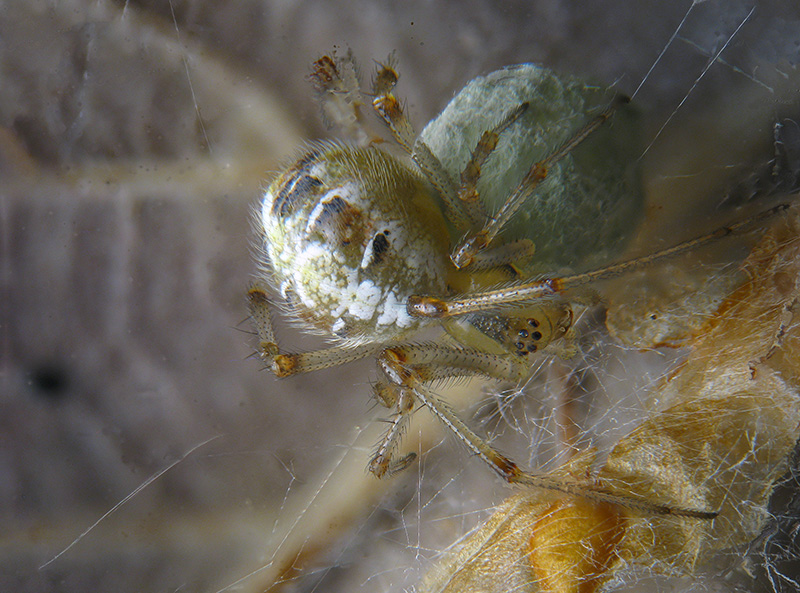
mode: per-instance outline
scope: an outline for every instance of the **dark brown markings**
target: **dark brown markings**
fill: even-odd
[[[286,217],[294,213],[297,206],[306,200],[308,195],[315,192],[323,183],[320,179],[309,175],[305,175],[302,171],[297,171],[293,177],[288,178],[281,188],[272,205],[272,214],[282,217]]]
[[[363,219],[362,212],[340,196],[335,195],[321,203],[322,211],[314,218],[312,230],[322,235],[327,243],[333,246],[345,246],[354,241],[360,242],[363,237]]]
[[[326,55],[313,63],[312,67],[312,71],[309,78],[317,92],[322,93],[334,87],[336,82],[340,81],[340,76],[334,60],[330,56]]]
[[[383,261],[384,257],[390,246],[390,244],[384,231],[375,235],[372,241],[372,251],[370,265],[375,265],[379,264]]]
[[[318,161],[320,154],[320,150],[314,149],[306,153],[283,174],[279,181],[279,191],[273,202],[271,210],[271,215],[285,217],[291,215],[306,193],[313,190],[322,185],[322,180],[307,174],[312,165]]]

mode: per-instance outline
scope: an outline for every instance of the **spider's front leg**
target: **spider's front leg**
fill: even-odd
[[[474,148],[460,176],[460,184],[456,183],[427,145],[419,139],[400,102],[393,93],[399,76],[395,68],[395,60],[391,55],[385,64],[380,64],[373,83],[373,108],[388,128],[396,142],[409,154],[428,180],[435,188],[444,201],[448,217],[458,229],[464,232],[481,228],[489,217],[477,190],[477,183],[484,163],[494,151],[502,133],[522,117],[529,107],[529,103],[524,102],[512,109],[492,127],[484,131]],[[531,249],[528,241],[521,249],[527,254]]]
[[[267,290],[255,284],[248,291],[247,297],[250,316],[259,340],[258,351],[260,357],[268,364],[271,371],[279,378],[284,378],[292,375],[311,372],[345,364],[373,355],[379,350],[379,346],[372,344],[353,347],[333,347],[299,353],[282,352],[277,344],[272,317],[272,308]]]
[[[323,121],[329,127],[335,127],[362,146],[366,146],[375,139],[367,129],[361,109],[365,104],[361,91],[357,65],[349,51],[344,57],[339,57],[334,54],[324,55],[314,62],[309,79],[315,89]]]
[[[376,385],[376,392],[384,405],[397,407],[397,414],[370,464],[370,470],[378,476],[394,473],[407,467],[415,457],[412,453],[396,460],[394,454],[411,412],[419,402],[451,430],[468,449],[483,460],[508,483],[553,490],[597,502],[613,504],[645,514],[679,516],[702,519],[713,519],[717,513],[712,511],[678,508],[606,490],[595,484],[559,477],[535,474],[525,471],[472,430],[459,417],[454,410],[429,387],[430,383],[437,380],[452,377],[481,375],[498,380],[520,382],[528,372],[525,353],[516,348],[514,353],[500,350],[501,343],[494,340],[496,353],[476,348],[463,348],[433,344],[404,344],[386,348],[378,355],[378,364],[386,380]],[[506,317],[503,326],[518,327],[521,321],[514,317]]]
[[[495,310],[499,307],[528,302],[563,294],[571,290],[599,281],[621,276],[683,254],[728,237],[744,233],[755,228],[760,224],[786,211],[791,205],[783,203],[772,207],[743,220],[718,228],[713,231],[648,255],[626,260],[601,268],[569,276],[536,279],[516,282],[504,287],[473,292],[467,294],[444,298],[430,295],[412,295],[407,302],[407,310],[410,316],[445,320],[478,312]]]
[[[511,473],[516,467],[511,461],[501,455],[465,425],[445,403],[439,401],[433,409],[432,394],[426,385],[434,381],[454,377],[481,375],[500,380],[520,381],[527,371],[527,365],[513,358],[474,350],[436,344],[403,344],[384,349],[378,356],[378,365],[385,379],[374,386],[376,396],[380,403],[387,407],[394,407],[397,411],[369,466],[370,471],[379,477],[393,474],[406,468],[417,456],[412,452],[398,459],[394,454],[411,415],[418,401],[429,407],[439,419],[449,418],[444,422],[465,444],[494,468],[504,468]],[[443,407],[447,409],[443,416],[437,410]]]

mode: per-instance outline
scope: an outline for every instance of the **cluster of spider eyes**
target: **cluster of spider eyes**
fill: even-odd
[[[527,323],[533,330],[522,329],[518,330],[517,334],[520,340],[515,343],[518,355],[525,356],[531,353],[535,353],[538,349],[537,343],[543,336],[541,332],[536,330],[540,324],[535,318],[527,318]]]

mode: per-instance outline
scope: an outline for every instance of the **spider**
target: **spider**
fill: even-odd
[[[507,482],[548,489],[627,507],[643,513],[713,519],[714,509],[675,508],[637,497],[612,494],[598,484],[526,472],[468,427],[430,385],[445,378],[479,376],[519,383],[529,374],[533,352],[569,352],[574,314],[566,291],[627,272],[713,241],[771,215],[772,211],[644,257],[578,273],[532,279],[537,269],[531,257],[537,248],[551,266],[573,241],[585,250],[566,264],[600,250],[603,244],[621,245],[641,207],[632,159],[606,124],[613,117],[630,117],[626,98],[528,64],[509,67],[470,82],[439,118],[417,137],[393,91],[398,79],[393,58],[378,66],[371,93],[371,107],[417,167],[411,168],[381,148],[362,126],[364,99],[353,58],[330,55],[315,62],[311,78],[321,95],[324,116],[356,135],[361,145],[315,142],[269,184],[255,217],[259,240],[260,275],[248,294],[250,312],[259,340],[258,352],[277,378],[310,372],[375,355],[380,377],[372,388],[379,404],[396,411],[368,467],[379,478],[408,468],[416,454],[397,455],[399,443],[413,410],[423,405]],[[272,322],[273,292],[280,293],[285,311],[305,329],[336,341],[332,347],[304,353],[286,353],[278,347]],[[530,226],[542,237],[554,236],[564,210],[593,215],[608,220],[594,236],[566,237],[552,249],[531,238]],[[528,121],[542,116],[558,131],[530,138]],[[410,341],[424,329],[439,326],[445,334],[430,342]],[[574,179],[578,200],[566,204],[565,176]],[[463,116],[465,103],[482,116],[477,123]],[[535,197],[543,215],[522,207]],[[484,170],[494,175],[487,185]]]

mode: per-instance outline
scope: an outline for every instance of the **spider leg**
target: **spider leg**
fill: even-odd
[[[488,216],[477,190],[477,185],[481,172],[481,167],[496,148],[501,134],[524,114],[529,109],[529,103],[525,102],[510,112],[493,128],[484,132],[479,140],[461,174],[460,179],[461,184],[458,189],[457,194],[461,208],[471,224],[471,228],[479,228],[486,223]]]
[[[268,365],[270,369],[277,377],[282,378],[301,373],[306,373],[349,363],[376,354],[380,349],[380,345],[370,344],[353,347],[332,347],[313,351],[298,353],[281,352],[275,336],[272,317],[272,309],[267,292],[259,286],[252,286],[248,291],[248,305],[252,321],[259,339],[258,353]]]
[[[453,248],[451,259],[457,268],[463,268],[471,264],[476,254],[491,244],[503,228],[511,219],[540,183],[546,179],[549,169],[572,151],[610,118],[616,109],[630,100],[626,97],[618,96],[606,109],[576,132],[564,143],[544,159],[533,164],[522,180],[497,213],[489,218],[480,230],[468,236]]]
[[[374,386],[376,396],[381,403],[387,407],[397,407],[397,412],[390,422],[390,426],[385,434],[368,466],[369,470],[377,477],[391,476],[407,468],[416,457],[416,453],[411,452],[400,458],[395,458],[395,452],[406,429],[415,403],[413,393],[394,384],[381,382]]]
[[[459,230],[466,231],[471,228],[470,218],[458,196],[458,191],[453,180],[438,159],[424,142],[417,140],[413,149],[412,158],[421,171],[443,199],[448,218]]]
[[[328,127],[336,127],[362,146],[366,146],[374,139],[366,129],[361,109],[365,104],[360,88],[360,83],[357,66],[350,52],[341,59],[333,54],[323,56],[313,63],[312,70],[309,78],[317,93],[323,121]]]
[[[416,404],[419,391],[423,384],[447,378],[480,375],[503,380],[520,381],[527,371],[527,365],[510,357],[482,352],[477,350],[428,343],[399,345],[384,349],[378,356],[378,365],[386,380],[378,382],[373,388],[381,405],[397,408],[397,412],[369,464],[369,470],[378,477],[395,473],[407,467],[417,455],[410,453],[396,460],[394,454]],[[502,463],[500,454],[490,450],[485,455],[498,455],[494,463]],[[462,436],[457,430],[456,435]]]
[[[409,344],[385,348],[378,357],[379,365],[387,378],[395,387],[387,389],[400,395],[398,402],[402,419],[394,423],[370,465],[371,470],[391,467],[392,459],[383,453],[395,447],[398,432],[396,428],[403,422],[417,400],[453,432],[466,447],[483,460],[508,483],[517,484],[561,492],[593,501],[609,503],[646,514],[679,516],[702,519],[713,519],[718,513],[704,510],[676,508],[606,491],[588,484],[564,478],[533,474],[523,470],[514,462],[500,453],[465,424],[451,407],[428,387],[432,379],[447,376],[483,375],[502,380],[518,380],[528,368],[512,356],[494,355],[479,351],[434,345]],[[400,461],[400,465],[407,465],[413,458],[406,456]],[[445,370],[435,368],[441,363]]]
[[[416,137],[416,132],[405,114],[403,107],[392,92],[399,77],[394,67],[395,63],[394,57],[390,55],[385,64],[378,64],[379,67],[372,85],[374,97],[372,103],[374,110],[387,126],[398,144],[409,154],[413,154],[413,148]]]
[[[460,231],[467,231],[482,227],[489,217],[477,191],[477,182],[480,177],[481,167],[495,149],[501,134],[527,111],[529,103],[522,103],[517,108],[512,110],[493,128],[484,132],[472,152],[470,158],[460,176],[460,186],[456,187],[452,180],[438,159],[424,142],[416,140],[412,155],[414,161],[443,198],[449,218]]]
[[[416,133],[408,119],[401,104],[392,92],[399,76],[394,68],[394,59],[390,56],[386,64],[380,64],[373,83],[374,98],[372,104],[374,110],[390,131],[394,139],[411,157],[445,202],[448,214],[456,227],[465,231],[470,228],[470,221],[460,206],[457,189],[453,181],[438,159],[424,143],[416,140]]]
[[[789,208],[789,204],[780,204],[737,223],[721,227],[709,233],[677,244],[669,248],[641,257],[621,262],[599,269],[579,274],[557,278],[546,278],[518,283],[497,289],[478,292],[455,298],[444,298],[414,295],[408,299],[407,307],[410,315],[419,317],[446,318],[476,312],[496,309],[499,305],[532,301],[545,297],[562,293],[570,289],[598,281],[615,277],[646,267],[663,260],[687,252],[731,235],[739,234]]]
[[[490,247],[476,254],[470,267],[470,271],[475,271],[496,268],[521,260],[529,259],[535,252],[535,247],[533,242],[528,239],[522,239],[499,245]]]
[[[484,132],[472,153],[470,159],[461,175],[461,185],[457,187],[438,159],[426,144],[418,140],[414,129],[407,117],[401,104],[392,92],[399,77],[395,67],[395,60],[391,55],[385,64],[380,63],[372,87],[374,97],[372,104],[375,111],[387,126],[396,142],[409,154],[429,181],[443,198],[449,217],[457,228],[463,231],[480,227],[485,224],[488,217],[476,188],[481,166],[494,150],[501,134],[520,117],[528,108],[528,103],[523,103],[511,111],[493,128]]]

